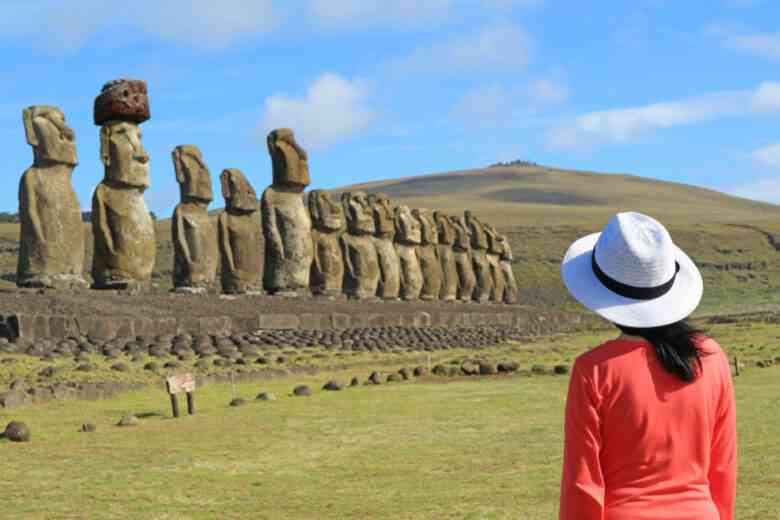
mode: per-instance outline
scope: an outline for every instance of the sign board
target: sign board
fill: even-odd
[[[195,380],[194,375],[189,373],[187,374],[176,375],[166,378],[166,385],[168,393],[172,395],[183,392],[190,393],[195,390]]]

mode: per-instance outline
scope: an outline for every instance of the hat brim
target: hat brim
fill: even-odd
[[[680,267],[671,290],[661,297],[649,300],[638,300],[624,297],[611,291],[599,281],[592,268],[592,252],[601,233],[595,233],[577,240],[568,250],[561,265],[561,275],[564,283],[573,297],[586,307],[612,322],[624,326],[636,328],[647,328],[658,327],[677,322],[689,316],[700,303],[703,292],[703,282],[700,272],[692,260],[680,249],[675,246],[676,259]]]

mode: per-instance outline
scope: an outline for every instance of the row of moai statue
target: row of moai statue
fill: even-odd
[[[227,168],[219,176],[226,209],[219,215],[215,230],[207,210],[213,196],[210,172],[198,147],[184,144],[173,149],[172,158],[181,197],[170,224],[174,253],[173,281],[176,292],[204,293],[215,286],[218,272],[223,293],[294,296],[310,292],[316,296],[416,300],[517,302],[517,285],[511,268],[512,252],[505,237],[467,211],[462,218],[401,206],[392,208],[386,195],[357,192],[344,193],[338,205],[322,189],[308,193],[308,210],[302,193],[310,183],[307,156],[289,129],[275,129],[267,137],[274,178],[259,200],[245,175],[239,169]],[[155,227],[143,195],[149,185],[148,156],[142,146],[139,125],[151,117],[145,82],[125,79],[108,82],[95,100],[94,123],[100,126],[100,154],[105,176],[95,190],[92,201],[93,258],[92,271],[93,288],[142,290],[150,285],[156,254]],[[83,273],[85,235],[78,201],[70,180],[77,161],[75,138],[58,107],[33,105],[22,112],[28,142],[34,149],[34,165],[23,174],[20,186],[21,239],[17,278],[20,287],[70,288],[87,286]]]

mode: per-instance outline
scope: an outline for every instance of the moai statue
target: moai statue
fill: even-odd
[[[202,158],[200,150],[194,145],[180,145],[173,150],[172,157],[177,181],[180,186],[181,201],[175,208],[171,222],[172,238],[174,250],[173,283],[176,292],[203,293],[215,283],[218,259],[217,237],[209,216],[207,208],[213,197],[210,173]]]
[[[486,233],[482,224],[468,209],[464,214],[465,218],[465,222],[469,231],[471,250],[471,254],[476,280],[476,287],[473,295],[473,299],[481,303],[489,301],[493,283],[489,264],[487,258],[487,252],[488,246]]]
[[[17,268],[17,284],[21,287],[52,288],[83,288],[87,285],[82,275],[85,251],[84,225],[82,221],[79,203],[71,182],[72,170],[78,165],[74,131],[66,125],[63,113],[57,107],[37,105],[23,110],[23,119],[27,142],[33,147],[34,161],[32,166],[24,172],[19,187],[20,245]]]
[[[403,300],[409,301],[419,299],[423,284],[423,274],[421,268],[418,249],[421,243],[421,229],[420,222],[413,215],[408,206],[399,206],[394,209],[394,221],[396,233],[395,238],[395,246],[400,262],[400,295]]]
[[[320,190],[314,190],[309,193],[308,200],[309,211],[312,223],[312,236],[314,259],[311,268],[310,286],[313,294],[320,296],[335,297],[342,293],[344,270],[344,264],[339,237],[343,227],[344,221],[341,207],[331,201],[326,191]]]
[[[499,241],[499,234],[495,227],[491,224],[484,224],[484,228],[488,244],[486,256],[490,270],[490,274],[493,282],[491,288],[489,300],[495,303],[502,303],[505,289],[505,282],[502,270],[500,264],[500,257],[502,250],[502,246]]]
[[[259,204],[254,190],[240,169],[224,169],[220,176],[221,189],[225,202],[225,211],[219,215],[217,226],[218,230],[218,242],[221,260],[221,281],[222,291],[227,294],[262,294],[262,285],[264,261],[263,240],[260,218]]]
[[[155,261],[156,249],[154,222],[144,199],[144,192],[150,185],[148,171],[149,158],[141,143],[141,133],[138,124],[149,119],[149,107],[145,81],[122,79],[106,83],[94,102],[94,123],[101,126],[100,137],[100,153],[105,172],[103,181],[96,187],[92,200],[92,224],[94,243],[92,273],[95,288],[140,290],[149,286]]]
[[[375,224],[375,233],[374,242],[378,255],[380,270],[380,281],[377,294],[380,298],[388,300],[395,300],[399,298],[400,286],[400,261],[394,245],[395,229],[394,218],[389,199],[385,194],[370,194],[368,200],[373,212],[373,216]]]
[[[501,248],[500,263],[501,270],[505,281],[505,286],[503,296],[504,303],[509,304],[514,304],[518,303],[518,287],[511,264],[513,257],[511,247],[507,238],[505,235],[498,235],[499,243]]]
[[[344,290],[348,297],[360,299],[376,298],[380,277],[379,261],[373,238],[375,227],[372,209],[368,202],[368,198],[364,192],[348,192],[342,194],[342,204],[347,223],[347,230],[340,238],[345,263]]]
[[[452,302],[456,300],[458,287],[458,275],[453,247],[455,239],[455,230],[451,220],[448,216],[436,210],[433,215],[436,223],[438,235],[438,257],[440,262],[442,275],[442,281],[439,299],[446,302]]]
[[[266,255],[264,283],[267,290],[275,295],[294,296],[301,292],[308,292],[311,265],[313,260],[313,246],[311,238],[311,221],[303,202],[302,192],[310,183],[306,152],[296,142],[291,129],[279,129],[271,131],[267,138],[267,144],[273,167],[273,183],[262,194],[262,216],[266,247]]]
[[[420,222],[421,228],[421,244],[418,249],[419,256],[423,279],[423,285],[420,295],[420,299],[427,301],[438,300],[440,296],[442,281],[442,271],[437,249],[438,245],[438,234],[436,224],[429,210],[416,208],[412,210],[413,216]]]
[[[456,266],[458,281],[457,299],[462,302],[468,302],[472,301],[476,286],[476,277],[474,271],[471,255],[470,237],[467,225],[463,217],[451,217],[451,221],[455,235],[453,245],[453,254]]]

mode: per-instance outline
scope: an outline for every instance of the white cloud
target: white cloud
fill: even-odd
[[[732,189],[728,191],[734,195],[755,200],[780,204],[780,178],[761,178],[754,181]]]
[[[407,56],[390,63],[391,69],[400,73],[421,72],[435,72],[439,71],[454,72],[494,70],[512,70],[516,72],[528,64],[530,57],[530,38],[523,28],[517,25],[508,23],[500,23],[484,27],[480,31],[450,40],[419,47]]]
[[[238,39],[270,31],[278,21],[272,8],[272,0],[222,0],[218,3],[211,0],[136,0],[130,3],[119,4],[108,9],[103,0],[80,0],[76,2],[64,2],[57,0],[27,0],[3,3],[3,17],[0,21],[0,33],[7,37],[25,37],[54,51],[76,51],[84,45],[97,33],[110,31],[120,37],[124,28],[136,29],[165,40],[206,48],[221,48]]]
[[[560,123],[549,131],[547,142],[549,147],[555,149],[587,149],[602,144],[629,142],[654,130],[697,123],[728,116],[771,113],[780,111],[780,83],[766,82],[751,90],[715,92],[679,101],[664,102],[641,106],[590,112]]]
[[[466,92],[457,102],[451,112],[452,117],[470,125],[490,125],[500,123],[517,123],[517,120],[553,104],[561,103],[567,100],[569,95],[568,86],[549,79],[537,79],[527,84],[509,88],[497,83],[493,84],[482,85]]]
[[[751,153],[751,157],[757,165],[769,168],[780,169],[780,143],[776,144],[771,144],[755,150]]]
[[[391,2],[384,0],[309,0],[306,9],[309,20],[315,25],[330,27],[365,26],[400,23],[414,25],[447,18],[451,13],[453,0],[395,0]]]
[[[328,73],[320,76],[307,88],[306,94],[302,97],[293,97],[283,94],[275,94],[265,100],[263,115],[259,126],[265,133],[273,128],[288,127],[293,129],[303,146],[315,149],[323,149],[361,134],[365,132],[376,118],[376,114],[367,104],[371,91],[371,84],[361,79],[349,80],[335,74]]]

